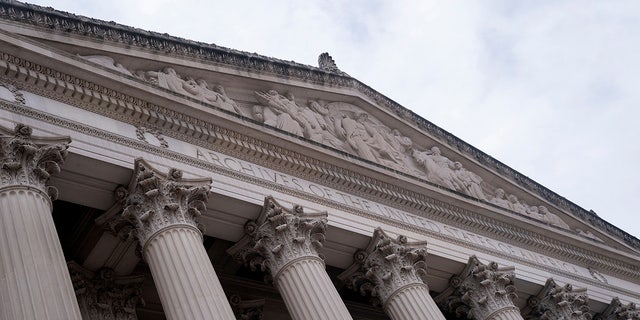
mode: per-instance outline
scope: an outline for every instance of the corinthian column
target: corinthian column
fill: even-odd
[[[398,320],[414,319],[445,320],[444,316],[431,297],[426,282],[426,242],[407,243],[406,237],[400,235],[397,240],[391,238],[378,227],[374,232],[373,237],[368,246],[365,250],[360,250],[354,255],[355,263],[338,277],[350,287],[364,294],[370,292],[375,304],[381,304],[391,319]]]
[[[293,320],[352,319],[332,282],[326,272],[323,259],[319,257],[318,249],[322,247],[327,216],[326,212],[318,213],[304,213],[301,206],[294,206],[293,210],[283,209],[272,197],[267,197],[262,211],[257,220],[248,222],[245,226],[246,235],[235,245],[228,250],[231,255],[242,261],[253,269],[257,267],[264,271],[268,271],[283,299]]]
[[[466,313],[468,318],[478,320],[524,320],[518,307],[512,301],[517,297],[513,283],[513,279],[515,278],[514,267],[509,267],[499,268],[496,262],[492,262],[487,265],[482,264],[477,257],[471,256],[466,267],[459,276],[453,277],[450,282],[454,290],[454,294],[448,300],[448,305],[452,312],[461,313]]]
[[[73,261],[68,263],[69,270],[80,306],[81,312],[83,319],[137,320],[136,307],[144,302],[140,296],[142,283],[144,279],[144,275],[130,276],[117,276],[112,268],[102,268],[94,273],[80,266]]]
[[[574,289],[569,283],[564,286],[560,286],[550,277],[546,283],[544,288],[535,296],[530,297],[527,302],[528,306],[526,310],[523,310],[527,319],[540,319],[544,320],[551,319],[560,319],[587,320],[592,319],[589,309],[588,302],[588,296],[585,289]]]
[[[593,318],[596,320],[636,320],[640,319],[640,311],[637,307],[635,303],[623,304],[618,297],[614,297],[611,302],[609,306],[600,314],[597,315]]]
[[[168,319],[235,319],[217,276],[202,244],[202,232],[198,229],[196,219],[204,209],[210,186],[211,180],[192,180],[182,179],[182,172],[172,168],[167,175],[159,172],[154,169],[142,159],[137,159],[135,165],[134,173],[124,207],[123,216],[135,224],[137,237],[140,242],[144,259],[148,263],[166,315]]]
[[[31,128],[18,123],[13,133],[1,129],[0,147],[0,319],[80,319],[80,312],[64,257],[51,214],[52,202],[57,197],[57,189],[46,185],[51,174],[57,173],[67,154],[67,145],[70,141],[69,137],[59,138],[37,138],[31,136]]]

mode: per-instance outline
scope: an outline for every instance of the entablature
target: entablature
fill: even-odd
[[[366,158],[352,149],[342,150],[286,130],[261,123],[249,114],[216,108],[210,103],[149,82],[99,65],[61,50],[57,52],[35,42],[15,38],[4,31],[2,41],[13,41],[14,47],[7,47],[0,60],[0,68],[9,85],[38,94],[136,126],[143,126],[161,131],[162,135],[198,146],[189,157],[193,158],[190,164],[206,168],[216,164],[209,152],[223,154],[300,178],[407,213],[496,239],[583,265],[592,265],[603,271],[614,273],[638,281],[637,255],[625,248],[613,249],[614,240],[603,233],[597,234],[606,237],[602,243],[541,219],[535,219],[513,210],[433,182],[433,178],[405,172]],[[407,123],[402,117],[376,107],[388,102],[376,100],[362,90],[346,85],[328,94],[304,85],[305,80],[279,80],[275,77],[270,80],[251,78],[254,86],[229,92],[242,110],[252,107],[252,103],[268,104],[271,99],[254,97],[255,91],[286,88],[304,93],[298,99],[306,99],[316,94],[326,100],[348,104],[343,115],[346,119],[354,106],[376,118],[368,124],[378,125]],[[492,167],[464,152],[458,154],[454,146],[464,151],[466,145],[458,140],[441,139],[448,134],[439,128],[424,133],[421,142],[446,147],[445,154],[459,156],[466,166],[484,172],[483,177],[500,172],[500,166]],[[368,208],[330,201],[320,196],[306,194],[309,199],[361,215],[370,215]],[[414,218],[404,220],[395,214],[377,217],[380,221],[424,233]],[[419,134],[418,125],[408,123],[401,133]],[[161,146],[153,151],[160,155],[175,157]],[[511,178],[491,178],[492,183],[511,183]],[[245,74],[228,77],[230,85],[240,77],[252,78]],[[522,191],[522,185],[503,188],[510,192]],[[420,152],[427,152],[436,153],[422,144]],[[542,196],[532,195],[529,199],[544,201]],[[572,225],[578,225],[579,219],[572,218]],[[29,41],[30,48],[19,47]],[[603,253],[594,253],[594,248],[602,249]],[[550,200],[549,207],[559,210]],[[290,101],[297,101],[276,93]],[[385,123],[377,118],[385,116]],[[28,49],[33,53],[23,55]]]
[[[258,85],[253,89],[283,91],[295,87],[296,94],[301,98],[314,90],[321,90],[328,101],[341,101],[365,106],[377,118],[383,117],[389,128],[402,124],[402,134],[409,136],[417,131],[435,144],[447,149],[442,153],[455,154],[464,158],[462,165],[472,169],[481,168],[487,175],[479,174],[488,181],[495,179],[505,183],[506,194],[521,194],[520,201],[533,199],[551,203],[557,209],[564,213],[569,220],[575,219],[586,222],[598,230],[615,236],[636,249],[640,248],[640,241],[603,220],[596,215],[581,208],[537,183],[401,106],[357,80],[350,77],[336,68],[318,68],[208,44],[178,38],[103,21],[83,17],[42,7],[11,1],[2,3],[0,10],[3,28],[67,49],[63,43],[71,39],[75,50],[74,54],[96,54],[90,50],[94,50],[129,59],[135,54],[137,59],[130,60],[137,68],[161,70],[157,60],[176,67],[176,71],[196,77],[214,71],[224,81],[224,74],[231,77],[225,81],[233,82],[234,75],[241,75],[244,81],[251,83],[250,79],[272,82],[268,85]],[[578,230],[587,236],[599,237],[588,230]],[[228,89],[234,98],[243,99],[238,93]]]

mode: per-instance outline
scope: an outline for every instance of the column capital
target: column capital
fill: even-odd
[[[618,297],[614,297],[608,307],[601,313],[596,316],[593,320],[640,320],[640,311],[637,307],[636,304],[631,302],[627,304],[623,304]]]
[[[102,268],[94,272],[85,269],[74,262],[69,262],[68,265],[71,277],[76,294],[83,316],[92,319],[103,319],[126,320],[137,319],[135,308],[139,305],[144,305],[144,302],[140,296],[142,283],[144,279],[143,275],[118,277],[113,270],[109,268]]]
[[[130,183],[124,204],[123,216],[133,223],[136,228],[136,234],[144,251],[147,241],[160,231],[175,226],[190,227],[200,229],[197,219],[205,209],[211,182],[211,179],[183,179],[181,170],[171,168],[167,174],[160,172],[154,168],[142,159],[136,159],[134,173]]]
[[[327,221],[327,212],[306,213],[302,207],[295,204],[292,209],[283,208],[272,196],[265,198],[264,206],[258,218],[245,224],[245,236],[227,251],[238,260],[242,261],[254,270],[259,267],[263,272],[268,270],[273,280],[277,280],[278,273],[292,262],[301,259],[321,259],[318,250],[322,248],[325,237],[325,232]]]
[[[427,257],[426,242],[407,242],[407,238],[401,235],[396,239],[392,238],[379,228],[374,231],[373,236],[366,249],[357,251],[354,255],[355,263],[338,277],[348,285],[351,289],[360,291],[364,295],[370,292],[375,304],[385,305],[389,299],[400,289],[410,286],[422,286],[427,287],[426,280]]]
[[[33,187],[49,195],[53,201],[57,198],[57,189],[46,185],[51,175],[59,172],[67,153],[68,144],[72,141],[68,136],[60,137],[33,137],[31,127],[18,123],[13,131],[0,127],[0,159],[1,163],[0,178],[0,187],[20,185]]]
[[[450,283],[454,293],[447,299],[443,306],[451,312],[455,312],[459,316],[462,314],[468,315],[470,318],[478,320],[490,319],[496,312],[503,311],[507,309],[515,309],[519,314],[519,310],[512,301],[517,297],[515,285],[513,283],[515,276],[515,267],[499,267],[496,262],[491,262],[487,265],[483,264],[476,256],[471,256],[464,270],[457,276],[451,278]]]
[[[535,296],[530,297],[527,302],[528,306],[525,319],[539,319],[544,320],[563,319],[588,320],[592,318],[589,310],[588,301],[588,296],[585,289],[574,289],[570,283],[563,286],[558,285],[552,278],[548,278],[544,288]]]
[[[263,309],[266,299],[254,299],[250,300],[242,299],[240,295],[235,294],[229,297],[229,302],[234,313],[237,319],[248,320],[263,320]]]

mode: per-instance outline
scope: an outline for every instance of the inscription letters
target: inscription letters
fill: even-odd
[[[345,193],[298,178],[216,152],[196,147],[196,157],[201,160],[257,178],[310,194],[370,213],[370,214],[380,216],[451,237],[470,244],[479,245],[489,249],[507,254],[540,264],[563,270],[575,274],[587,275],[589,273],[581,272],[574,265],[552,258],[526,250],[492,239],[440,223],[428,220],[420,216],[402,211],[356,196]]]

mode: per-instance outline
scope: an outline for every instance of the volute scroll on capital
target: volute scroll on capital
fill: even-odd
[[[144,276],[140,275],[119,276],[115,274],[114,270],[104,267],[93,272],[82,267],[73,261],[67,263],[77,298],[84,316],[95,319],[132,320],[137,319],[136,312],[136,307],[146,305],[141,295]]]
[[[377,228],[374,232],[372,239],[366,249],[357,251],[354,255],[354,264],[337,277],[346,283],[348,287],[359,292],[363,295],[371,294],[373,305],[384,305],[399,290],[405,287],[417,285],[426,287],[427,263],[427,257],[426,242],[408,242],[406,236],[400,235],[394,240],[381,229]]]
[[[471,256],[464,270],[458,275],[451,278],[450,282],[451,288],[436,298],[443,309],[455,314],[459,317],[466,316],[473,319],[487,319],[493,314],[501,310],[510,309],[519,310],[514,304],[513,300],[517,298],[516,289],[514,285],[515,271],[515,267],[499,267],[496,262],[491,262],[487,264],[482,263],[476,256]]]
[[[32,136],[32,128],[19,122],[13,131],[0,126],[0,158],[1,162],[0,187],[15,186],[30,186],[47,193],[52,200],[57,199],[58,192],[55,187],[46,185],[51,175],[58,173],[68,153],[68,145],[71,141],[70,137],[38,137]]]
[[[631,302],[626,304],[623,304],[618,297],[614,297],[609,305],[603,312],[595,316],[593,320],[640,320],[640,310],[635,303]]]
[[[523,311],[524,319],[527,320],[539,319],[546,320],[567,319],[584,320],[589,320],[593,318],[588,305],[588,296],[585,289],[575,289],[571,284],[559,285],[551,278],[547,280],[544,288],[536,296],[532,296],[527,300],[528,307]]]
[[[239,242],[227,250],[234,258],[248,266],[254,271],[259,268],[263,272],[268,271],[271,278],[265,279],[277,281],[278,274],[292,262],[301,259],[312,259],[325,260],[319,251],[323,246],[327,221],[327,212],[314,212],[308,213],[304,211],[302,206],[294,205],[292,209],[283,208],[272,196],[265,198],[263,209],[258,218],[245,224],[245,234]]]
[[[203,231],[202,226],[196,221],[206,208],[206,204],[210,188],[211,179],[183,179],[181,170],[171,169],[165,174],[158,171],[142,159],[136,159],[134,172],[123,207],[122,216],[130,221],[136,228],[136,235],[143,249],[148,241],[161,230],[175,226],[190,227]]]
[[[364,160],[423,179],[438,186],[497,206],[538,221],[564,229],[573,229],[559,215],[537,200],[525,201],[521,195],[507,193],[504,186],[496,185],[484,180],[479,171],[467,168],[463,162],[468,162],[455,153],[447,154],[443,144],[421,145],[414,135],[403,133],[402,126],[389,126],[388,122],[371,114],[360,106],[341,101],[327,101],[311,98],[301,101],[290,91],[282,94],[276,90],[255,91],[255,103],[237,102],[227,95],[224,87],[219,84],[212,85],[203,79],[194,79],[195,75],[178,74],[174,66],[166,66],[160,70],[129,70],[109,56],[91,55],[82,57],[92,62],[160,87],[178,94],[198,100],[228,113],[249,117],[258,122],[280,130],[353,155]],[[328,54],[323,54],[318,58],[321,69],[333,72],[340,72]],[[160,146],[166,147],[166,141],[159,141]],[[141,133],[142,141],[146,137]]]

